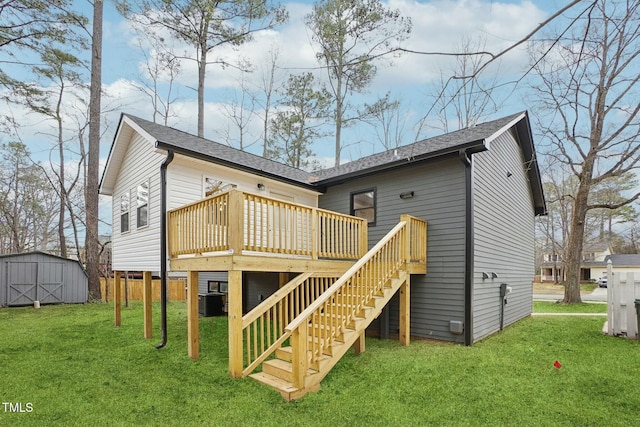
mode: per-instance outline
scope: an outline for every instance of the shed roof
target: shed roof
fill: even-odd
[[[30,252],[17,253],[7,254],[0,254],[0,259],[13,258],[23,257],[36,255],[40,255],[53,258],[60,260],[66,261],[78,265],[85,274],[87,274],[85,269],[81,263],[77,259],[66,258],[56,255],[41,251],[32,251]]]
[[[536,214],[547,213],[527,112],[521,112],[495,120],[427,139],[372,155],[334,167],[311,173],[172,128],[154,123],[144,119],[127,114],[122,114],[118,128],[101,183],[101,194],[111,194],[117,173],[109,166],[121,163],[124,152],[118,150],[116,146],[119,136],[135,129],[154,142],[157,148],[168,150],[191,157],[197,158],[317,190],[357,177],[379,172],[464,151],[469,154],[486,150],[491,142],[504,132],[511,128],[515,128],[516,138],[523,152],[525,161],[528,165],[529,181],[533,196]]]

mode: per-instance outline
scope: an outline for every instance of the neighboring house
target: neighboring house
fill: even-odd
[[[194,281],[193,270],[207,273],[207,281],[200,279],[199,292],[208,292],[207,282],[229,281],[230,329],[236,320],[231,295],[232,289],[241,288],[243,314],[263,301],[296,274],[314,269],[339,277],[354,261],[353,252],[361,256],[363,251],[346,252],[345,259],[337,261],[337,256],[316,257],[290,246],[317,245],[317,239],[344,240],[359,224],[316,230],[313,238],[303,232],[300,224],[270,223],[261,235],[273,234],[280,243],[270,258],[258,253],[260,232],[236,243],[245,250],[229,249],[234,246],[213,246],[190,253],[167,249],[164,230],[175,240],[191,234],[196,241],[223,227],[223,238],[234,238],[230,224],[215,216],[239,206],[230,198],[204,209],[195,205],[181,210],[182,219],[167,226],[164,212],[198,201],[208,195],[244,193],[244,223],[260,218],[272,204],[288,210],[287,202],[352,215],[367,223],[369,248],[373,247],[406,214],[428,221],[428,238],[417,246],[427,246],[426,269],[414,268],[410,278],[410,312],[397,293],[368,330],[383,336],[405,333],[404,325],[410,317],[410,335],[470,345],[531,313],[534,266],[534,216],[547,214],[527,112],[517,114],[380,153],[333,168],[309,173],[126,114],[122,114],[100,186],[100,193],[113,197],[113,270],[118,271],[144,271],[160,275],[167,263],[172,270],[185,270]],[[275,202],[256,202],[246,198],[251,192]],[[189,230],[186,218],[205,225]],[[285,240],[288,234],[296,235],[292,240]],[[230,331],[230,358],[233,338]]]
[[[86,303],[88,296],[88,280],[85,270],[77,260],[68,259],[42,252],[30,252],[20,254],[0,255],[0,306],[19,306],[32,305],[37,301],[41,304],[74,303]]]
[[[585,282],[592,281],[596,281],[600,278],[606,275],[606,258],[612,254],[611,248],[609,244],[605,242],[594,242],[586,245],[582,253],[582,259],[580,271],[580,279]],[[560,253],[548,248],[543,252],[543,262],[540,268],[540,280],[543,282],[562,282],[565,278],[565,269]]]

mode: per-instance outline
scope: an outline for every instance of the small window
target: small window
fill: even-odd
[[[130,202],[129,197],[129,193],[127,192],[121,196],[120,211],[120,229],[121,233],[129,232],[129,206]]]
[[[224,281],[208,281],[208,292],[214,292],[227,293],[228,291],[228,282]]]
[[[149,181],[145,181],[137,186],[137,227],[139,228],[147,226],[149,221],[149,211],[148,207],[149,199]]]
[[[365,190],[351,193],[351,215],[362,218],[367,220],[369,225],[373,226],[376,222],[376,190],[374,189]]]
[[[204,197],[207,197],[228,191],[236,187],[234,184],[231,184],[219,179],[211,177],[204,177],[203,184],[203,193]]]

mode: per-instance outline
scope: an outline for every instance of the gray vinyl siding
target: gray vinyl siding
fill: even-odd
[[[0,306],[15,305],[32,305],[34,300],[39,300],[41,304],[58,303],[83,303],[87,301],[88,295],[88,285],[86,273],[77,261],[66,259],[43,253],[27,253],[0,257]],[[15,291],[9,292],[9,285],[17,286],[23,291],[30,289],[25,296],[19,298]]]
[[[413,275],[411,279],[411,335],[458,342],[464,342],[464,336],[449,333],[449,321],[464,321],[465,216],[465,169],[463,163],[456,157],[411,166],[407,165],[403,169],[369,176],[331,187],[319,199],[319,207],[349,214],[351,192],[375,187],[377,192],[377,225],[369,228],[369,248],[373,245],[398,223],[402,214],[409,214],[428,220],[428,255],[426,275]],[[389,303],[390,330],[392,334],[398,332],[398,302],[395,298]],[[400,193],[414,190],[414,198],[401,200]]]
[[[208,282],[213,281],[228,282],[228,274],[226,271],[222,272],[208,272],[200,271],[199,276],[198,288],[200,294],[205,294],[209,292],[208,287]]]
[[[473,341],[477,341],[499,330],[500,324],[500,284],[505,283],[514,290],[507,296],[507,303],[504,307],[504,327],[530,314],[532,306],[532,282],[535,273],[534,260],[534,213],[532,197],[527,179],[524,161],[520,149],[511,131],[507,131],[490,143],[489,150],[473,156],[474,218],[473,332]],[[487,273],[490,279],[483,279],[483,272]],[[498,277],[491,280],[491,273],[495,273]]]

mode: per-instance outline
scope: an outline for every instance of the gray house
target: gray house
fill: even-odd
[[[41,304],[72,303],[86,303],[88,296],[88,284],[86,272],[78,261],[64,258],[42,252],[32,252],[22,254],[0,255],[0,306],[18,306],[33,305],[36,300]]]
[[[172,269],[173,261],[167,254],[165,212],[198,201],[214,191],[231,188],[260,193],[276,199],[367,218],[369,247],[373,245],[395,225],[402,213],[428,220],[427,273],[411,275],[411,336],[422,337],[471,344],[530,314],[532,302],[532,281],[534,277],[534,218],[547,212],[527,112],[520,113],[369,156],[334,168],[309,173],[133,116],[122,115],[101,183],[101,193],[113,196],[113,269],[117,271],[149,271],[155,274]],[[273,271],[243,273],[243,311],[248,311],[283,285],[282,275]],[[392,301],[368,330],[383,336],[396,334],[399,326],[398,304]],[[211,264],[211,272],[200,271],[200,292],[225,285],[226,271]]]

